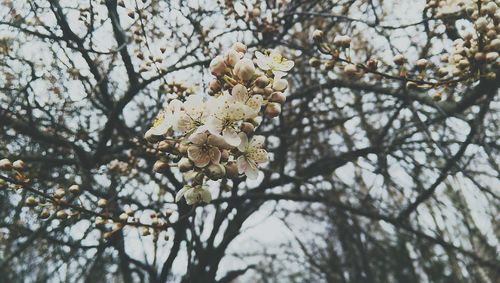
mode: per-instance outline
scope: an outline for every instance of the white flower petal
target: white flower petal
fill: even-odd
[[[241,139],[233,128],[228,128],[223,130],[223,134],[222,136],[227,143],[232,146],[234,146],[236,147],[240,145],[241,141]]]
[[[241,141],[238,147],[238,149],[242,152],[246,152],[249,145],[248,138],[246,134],[242,132],[240,134],[239,132],[240,141]]]
[[[192,188],[189,186],[184,186],[180,191],[179,189],[179,193],[178,191],[175,197],[175,202],[177,202],[183,197],[186,192],[187,191]]]

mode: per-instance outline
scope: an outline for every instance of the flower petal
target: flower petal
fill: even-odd
[[[191,187],[189,186],[185,186],[180,190],[178,191],[175,197],[175,202],[178,202],[189,189],[191,189]]]
[[[248,98],[247,88],[240,84],[238,84],[234,86],[231,93],[232,93],[232,97],[237,101],[239,101],[245,103]]]
[[[265,71],[270,69],[270,66],[271,60],[269,57],[258,51],[256,51],[255,54],[256,59],[255,62],[259,68]]]
[[[193,162],[195,166],[200,168],[204,167],[210,163],[210,157],[209,153],[205,151],[200,147],[195,145],[191,145],[188,149],[188,156]]]
[[[223,135],[222,135],[224,139],[229,145],[234,146],[236,147],[240,145],[241,141],[241,139],[233,128],[228,128],[223,130]]]
[[[286,60],[286,58],[279,66],[278,70],[286,72],[291,70],[294,66],[294,62],[290,60]]]
[[[210,159],[213,163],[219,163],[221,158],[221,153],[219,149],[214,147],[213,147],[209,149],[209,153]]]
[[[265,137],[261,135],[254,135],[251,140],[250,143],[250,147],[257,148],[262,148],[264,144],[265,140]]]
[[[207,134],[205,133],[194,133],[196,134],[192,134],[189,138],[189,141],[194,144],[197,145],[202,145],[206,143],[207,139]]]
[[[241,141],[238,147],[238,149],[242,152],[246,152],[248,148],[249,145],[248,138],[245,133],[241,132],[240,134],[239,132],[240,141]]]

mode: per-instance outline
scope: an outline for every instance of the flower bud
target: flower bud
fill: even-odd
[[[71,185],[68,190],[73,194],[78,194],[80,191],[80,187],[78,185],[74,184],[75,185]]]
[[[458,62],[458,66],[460,69],[464,69],[470,66],[469,61],[467,59],[463,59]]]
[[[176,148],[179,153],[183,155],[187,154],[187,151],[189,147],[189,145],[185,143],[181,142],[176,144]]]
[[[238,177],[239,175],[238,169],[237,165],[235,161],[229,161],[225,166],[226,173],[226,177],[230,179],[234,179]]]
[[[279,91],[284,91],[288,86],[288,81],[285,79],[280,78],[273,81],[273,86],[272,86],[274,90]]]
[[[314,40],[318,42],[321,41],[322,41],[324,35],[323,31],[317,29],[313,32],[313,36],[312,34]]]
[[[58,212],[57,210],[56,217],[59,219],[66,219],[68,217],[67,213],[63,210],[59,210]]]
[[[54,193],[54,198],[60,199],[64,197],[65,195],[66,194],[64,189],[61,188],[57,189]]]
[[[25,165],[23,161],[21,160],[17,160],[13,162],[12,165],[13,168],[18,171],[22,171],[24,169],[24,165]]]
[[[275,102],[282,104],[286,101],[286,97],[283,93],[278,91],[279,92],[273,92],[270,97],[268,101]]]
[[[225,167],[220,164],[215,164],[211,163],[206,169],[206,173],[208,177],[212,180],[217,180],[223,178],[226,174],[226,172]]]
[[[278,116],[281,112],[281,106],[279,103],[271,102],[272,103],[268,103],[265,109],[265,113],[269,118],[273,118]]]
[[[321,61],[319,59],[312,57],[314,58],[309,59],[309,63],[312,67],[317,68],[321,65]]]
[[[232,47],[232,49],[233,49],[240,53],[245,54],[247,50],[247,46],[244,44],[240,42],[235,42]]]
[[[254,17],[259,17],[261,13],[261,10],[260,9],[256,7],[257,8],[253,8],[251,12],[251,16]]]
[[[181,172],[185,172],[189,171],[193,169],[193,164],[189,159],[189,158],[184,157],[180,159],[178,163],[178,167],[180,171]]]
[[[227,51],[224,56],[224,61],[226,65],[231,66],[235,66],[235,64],[239,61],[241,57],[241,53],[240,53],[233,49],[231,49]]]
[[[418,89],[418,85],[414,82],[407,82],[406,84],[406,88],[409,90],[413,90]]]
[[[479,52],[474,55],[474,60],[479,63],[484,63],[486,61],[486,57],[484,53],[483,52]]]
[[[0,170],[11,170],[12,168],[12,164],[10,160],[8,159],[1,159],[0,162]]]
[[[405,58],[402,54],[398,54],[393,57],[393,62],[398,65],[402,65],[404,64],[406,59]]]
[[[119,217],[120,220],[123,221],[127,221],[129,217],[129,215],[125,213],[121,213]]]
[[[497,39],[493,39],[490,43],[490,47],[491,46],[493,50],[498,51],[500,51],[500,38],[495,38]]]
[[[476,29],[481,32],[482,32],[486,31],[488,23],[487,19],[485,17],[481,17],[476,20],[474,24]]]
[[[420,59],[416,61],[416,67],[421,70],[425,69],[426,68],[428,64],[428,60],[424,59]]]
[[[269,79],[265,76],[259,76],[255,81],[255,85],[260,88],[263,89],[267,86],[268,86],[269,82]]]
[[[369,59],[366,64],[366,66],[369,70],[374,71],[376,71],[378,67],[378,60],[374,59]]]
[[[211,62],[209,68],[210,72],[215,76],[220,76],[224,74],[226,70],[226,65],[223,58],[220,56],[216,56]]]
[[[443,67],[442,67],[438,69],[436,73],[437,73],[437,76],[442,78],[443,77],[447,76],[448,75],[448,71],[447,68]]]
[[[210,90],[211,90],[215,93],[220,91],[222,86],[221,87],[221,83],[217,80],[212,80],[211,82],[210,80],[209,86]]]
[[[221,161],[225,162],[226,161],[229,159],[230,153],[228,149],[222,149],[221,152]]]
[[[341,47],[347,48],[349,47],[351,42],[351,38],[349,36],[345,35],[337,35],[336,37],[335,35],[334,42],[333,40],[334,45]]]
[[[50,212],[47,210],[42,210],[40,214],[39,213],[39,218],[42,219],[46,219],[50,217]]]
[[[153,167],[153,171],[158,172],[156,173],[161,173],[166,171],[169,167],[168,163],[161,160],[157,160],[154,164]]]
[[[240,128],[242,132],[243,132],[248,135],[247,136],[252,134],[254,132],[255,128],[253,124],[248,122],[243,122]]]
[[[156,143],[160,141],[165,137],[162,136],[154,135],[152,129],[151,129],[147,131],[146,132],[144,136],[145,140],[152,144]]]
[[[486,4],[486,5],[482,7],[482,11],[484,8],[484,12],[489,15],[494,15],[497,10],[497,3],[496,5],[495,1],[492,1]]]
[[[492,62],[496,61],[498,57],[498,53],[496,52],[488,52],[486,55],[486,61],[488,62]]]
[[[173,146],[171,141],[163,140],[158,143],[158,150],[162,151],[163,152],[169,152],[171,151]]]
[[[356,75],[358,71],[357,67],[353,64],[347,64],[344,68],[344,74],[348,76],[352,76]]]
[[[432,100],[436,102],[440,101],[442,98],[442,94],[439,92],[435,93],[432,97]]]
[[[108,202],[107,201],[107,200],[102,198],[98,200],[97,205],[98,207],[102,208],[106,207]]]
[[[32,196],[30,196],[26,198],[25,203],[26,206],[33,207],[39,204],[38,203],[38,202],[36,198]]]
[[[255,67],[253,63],[250,59],[244,58],[239,61],[238,61],[234,67],[234,72],[241,80],[246,81],[250,80],[253,76],[255,73]]]

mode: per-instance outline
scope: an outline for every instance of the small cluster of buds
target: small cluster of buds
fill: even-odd
[[[57,219],[65,220],[69,217],[75,217],[80,215],[79,211],[76,211],[70,208],[70,204],[76,199],[81,192],[79,185],[73,184],[66,189],[64,188],[59,188],[55,190],[49,195],[31,195],[26,198],[25,203],[26,206],[31,207],[38,211],[39,218],[44,219],[48,218],[54,214]]]
[[[414,73],[409,73],[407,58],[401,54],[394,55],[392,62],[395,65],[386,64],[386,70],[380,70],[378,60],[372,57],[365,62],[353,62],[347,51],[351,44],[351,37],[344,35],[336,35],[333,40],[333,44],[328,43],[323,32],[319,30],[314,31],[312,36],[321,53],[332,56],[332,59],[322,61],[316,58],[311,58],[309,62],[312,67],[319,68],[323,63],[326,70],[331,70],[339,66],[344,76],[353,79],[359,78],[366,73],[371,73],[379,77],[404,81],[408,89],[419,90],[431,90],[435,93],[432,98],[436,101],[441,100],[443,92],[449,90],[448,86],[464,81],[477,80],[483,78],[492,80],[496,78],[496,74],[500,66],[499,54],[500,50],[500,14],[495,1],[480,1],[482,5],[478,5],[475,1],[472,5],[469,1],[464,2],[459,8],[464,10],[469,15],[469,19],[474,23],[474,33],[467,33],[463,38],[455,40],[451,54],[442,56],[441,61],[445,66],[434,66],[428,59],[422,58],[413,62]],[[392,67],[396,70],[397,74],[391,70]],[[441,8],[445,5],[441,3]]]
[[[165,213],[149,212],[149,221],[144,221],[147,223],[141,223],[137,211],[136,211],[130,207],[117,216],[113,217],[108,209],[108,202],[105,198],[98,199],[97,206],[101,209],[99,216],[95,217],[94,223],[97,228],[101,230],[102,234],[101,234],[104,239],[109,239],[114,234],[127,226],[141,227],[141,234],[144,236],[154,235],[153,239],[157,240],[161,232],[165,230],[170,222],[170,217],[174,212],[168,208]],[[167,236],[164,240],[168,240]]]
[[[254,134],[262,119],[262,113],[271,118],[278,116],[281,112],[281,105],[287,100],[283,92],[288,86],[288,82],[284,78],[294,65],[293,61],[287,60],[276,50],[270,50],[263,53],[256,51],[254,60],[244,57],[248,50],[244,44],[237,42],[222,56],[217,56],[210,62],[209,70],[216,78],[209,83],[209,96],[195,94],[170,100],[158,115],[152,127],[146,132],[145,137],[149,142],[154,143],[163,156],[153,166],[154,171],[161,173],[174,165],[191,181],[177,195],[177,200],[184,196],[190,205],[202,201],[207,202],[211,200],[210,193],[203,186],[205,179],[218,180],[225,178],[234,179],[243,174],[254,179],[258,177],[258,165],[267,162],[267,152],[263,149],[264,137]],[[174,160],[174,164],[168,163]]]

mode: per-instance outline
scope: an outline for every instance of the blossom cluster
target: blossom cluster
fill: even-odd
[[[284,76],[294,67],[294,62],[283,57],[278,50],[256,51],[252,59],[246,57],[247,48],[244,44],[237,42],[225,54],[217,56],[210,62],[209,70],[215,77],[209,84],[208,95],[194,94],[167,101],[163,109],[157,116],[152,126],[145,134],[146,140],[155,144],[160,152],[164,153],[154,165],[153,170],[160,173],[171,167],[176,166],[190,182],[176,195],[176,202],[184,197],[188,204],[211,201],[211,194],[204,186],[204,180],[234,179],[244,175],[251,179],[257,179],[260,165],[268,161],[268,154],[264,147],[265,137],[255,134],[256,128],[261,124],[263,114],[272,119],[281,113],[281,107],[286,98],[283,92],[287,89],[288,83]]]
[[[500,9],[495,1],[479,1],[461,0],[459,1],[449,1],[439,7],[438,16],[445,17],[453,14],[460,13],[473,24],[473,30],[466,31],[461,38],[455,40],[453,44],[453,50],[449,56],[443,56],[442,61],[449,63],[452,67],[452,76],[458,76],[465,71],[470,71],[472,76],[474,71],[478,70],[495,80],[495,71],[499,68],[500,37],[498,33],[500,26]],[[440,75],[446,74],[445,70],[440,69]]]

